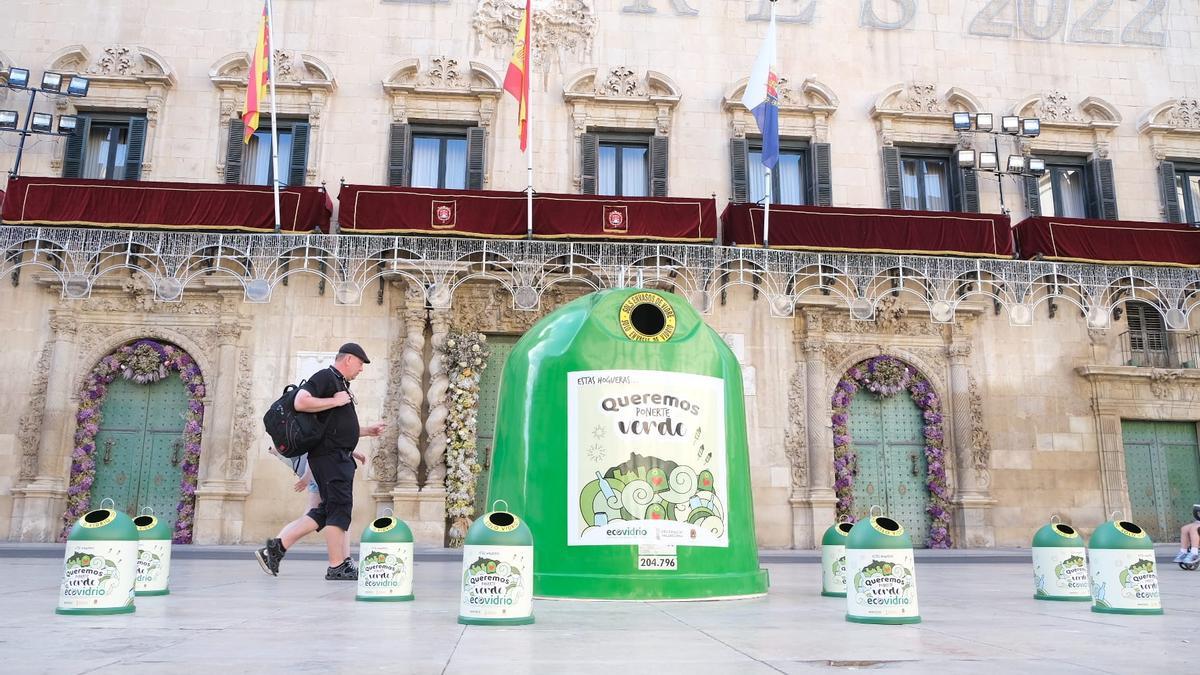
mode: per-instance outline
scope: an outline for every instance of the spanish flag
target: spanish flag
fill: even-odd
[[[508,67],[503,86],[504,90],[513,95],[519,104],[518,121],[521,151],[526,151],[528,136],[528,111],[530,80],[530,64],[531,30],[531,0],[526,0],[525,12],[518,28],[512,57]]]
[[[271,50],[268,17],[268,6],[264,3],[255,50],[251,56],[245,104],[242,117],[244,128],[244,143],[248,144],[259,126],[259,119],[264,100],[267,96]]]

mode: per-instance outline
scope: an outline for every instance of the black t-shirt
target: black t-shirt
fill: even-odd
[[[323,446],[313,452],[320,453],[341,449],[353,451],[359,440],[360,429],[353,397],[349,403],[317,414],[323,417],[326,424],[326,432]],[[331,398],[339,391],[349,391],[349,382],[334,368],[330,366],[315,373],[300,387],[316,398]]]

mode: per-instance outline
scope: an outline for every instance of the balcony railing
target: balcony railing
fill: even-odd
[[[1123,365],[1146,368],[1200,368],[1200,333],[1194,333],[1173,338],[1170,333],[1157,333],[1145,334],[1133,331],[1125,331],[1119,335]]]

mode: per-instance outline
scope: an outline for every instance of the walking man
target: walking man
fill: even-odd
[[[308,453],[308,462],[319,491],[320,502],[303,516],[285,526],[276,537],[267,541],[265,546],[255,552],[263,570],[277,577],[280,563],[288,549],[297,541],[313,531],[321,531],[325,538],[329,563],[325,578],[329,580],[357,580],[358,571],[348,554],[348,532],[351,520],[353,479],[356,468],[355,460],[364,457],[354,451],[361,436],[379,436],[388,424],[381,422],[360,428],[354,398],[350,391],[350,383],[370,361],[362,348],[357,343],[346,343],[340,348],[333,365],[316,373],[305,382],[296,396],[294,404],[297,411],[311,413],[324,413],[326,427],[323,442]]]

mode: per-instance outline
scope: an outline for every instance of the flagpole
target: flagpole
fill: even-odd
[[[772,170],[768,166],[765,170],[765,200],[764,209],[763,248],[769,248],[770,209],[772,198]]]
[[[532,37],[533,26],[531,13],[532,9],[532,2],[527,1],[525,22],[526,30],[524,54],[523,55],[525,107],[526,156],[527,172],[527,239],[533,239],[533,158],[531,117],[530,113],[532,88],[531,83],[532,76],[530,65],[533,42]]]
[[[278,234],[281,230],[280,203],[280,180],[278,154],[278,144],[276,112],[276,102],[275,71],[273,55],[274,48],[273,37],[273,9],[272,0],[266,0],[267,14],[266,42],[271,104],[271,141],[273,188],[274,210],[274,231]]]

